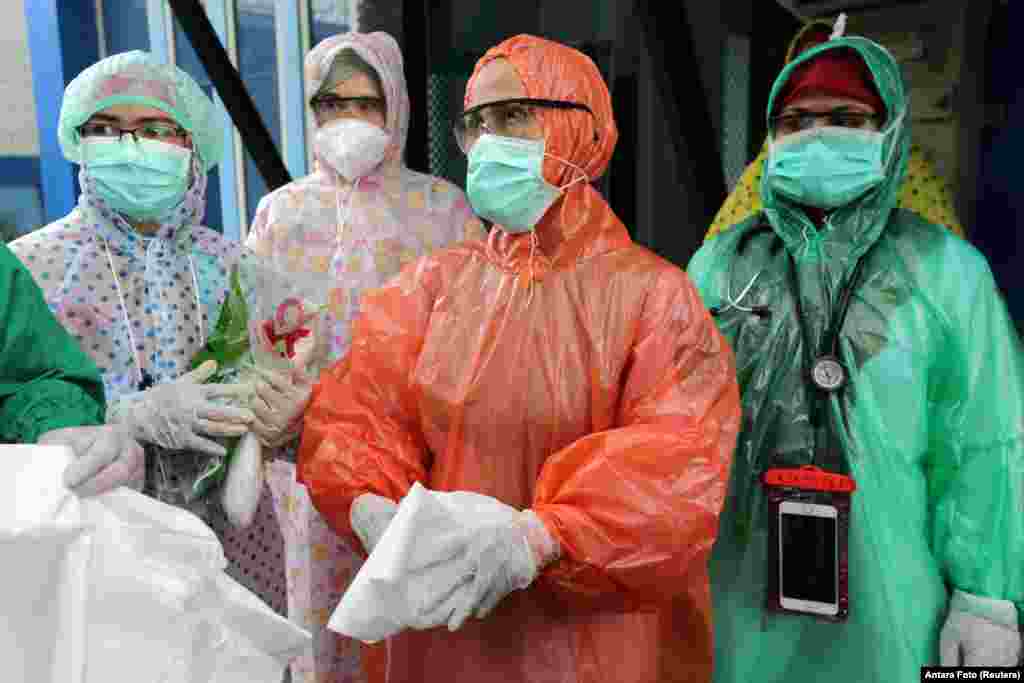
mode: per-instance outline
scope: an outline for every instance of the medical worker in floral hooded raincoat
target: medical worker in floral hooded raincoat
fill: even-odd
[[[772,132],[761,190],[764,210],[703,245],[688,270],[735,351],[743,398],[744,421],[720,534],[711,561],[715,627],[715,680],[721,683],[839,681],[853,683],[918,680],[925,665],[1013,666],[1020,650],[1018,620],[1024,589],[1024,351],[983,255],[949,230],[895,204],[907,167],[910,135],[907,96],[899,65],[887,50],[866,38],[838,36],[801,54],[782,71],[772,89],[767,113]],[[769,570],[793,561],[771,559],[770,529],[782,526],[769,514],[761,479],[768,468],[794,468],[813,465],[853,478],[848,531],[848,618],[834,623],[806,614],[764,610],[774,593]],[[837,582],[809,602],[835,604]],[[811,557],[815,547],[836,547],[811,537],[803,550]],[[813,564],[797,558],[797,572],[817,575]],[[797,585],[792,595],[812,595]]]
[[[213,362],[189,372],[192,360],[210,335],[217,320],[238,247],[203,225],[208,172],[221,157],[223,128],[216,107],[190,76],[144,52],[134,51],[108,57],[84,70],[66,89],[58,127],[59,141],[67,160],[81,165],[79,203],[68,216],[14,241],[10,247],[32,273],[53,313],[100,369],[105,389],[108,423],[120,425],[146,447],[146,492],[163,501],[184,506],[177,475],[201,467],[208,454],[223,455],[226,448],[214,439],[243,434],[256,418],[248,408],[225,406],[221,400],[246,388],[204,383],[214,374]],[[210,521],[224,544],[229,574],[282,614],[285,610],[285,587],[281,537],[267,493],[251,529],[235,529],[218,513]]]
[[[386,679],[405,683],[463,681],[488,682],[643,683],[708,680],[710,665],[710,622],[707,565],[740,418],[733,357],[684,272],[631,242],[627,230],[589,182],[603,174],[618,139],[607,88],[593,62],[576,50],[532,36],[517,36],[489,51],[478,64],[468,87],[457,136],[469,159],[467,193],[477,214],[496,223],[488,240],[442,250],[405,268],[396,280],[364,296],[347,367],[325,371],[307,410],[298,473],[323,517],[340,535],[371,550],[387,526],[398,502],[416,481],[433,490],[477,492],[522,510],[514,524],[481,526],[454,555],[455,575],[469,578],[417,629],[389,639]]]
[[[315,171],[277,190],[261,201],[246,245],[284,271],[330,273],[334,286],[327,294],[327,338],[322,340],[327,362],[343,359],[351,343],[351,327],[363,291],[382,285],[409,262],[437,248],[468,240],[482,240],[486,233],[460,190],[443,179],[412,171],[403,162],[410,117],[409,100],[399,45],[388,33],[343,33],[322,41],[305,58],[305,79],[317,127],[314,133]],[[313,386],[301,381],[279,392],[268,385],[260,388],[276,425],[258,424],[257,431],[264,443],[278,449],[266,472],[285,540],[288,589],[288,615],[314,634],[313,654],[299,658],[291,665],[295,680],[334,683],[356,680],[360,676],[358,644],[325,629],[328,618],[361,562],[360,556],[330,529],[314,508],[304,487],[296,481],[295,458],[301,414]]]

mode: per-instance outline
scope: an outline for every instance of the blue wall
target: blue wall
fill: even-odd
[[[77,193],[77,178],[73,168],[64,158],[58,144],[56,132],[64,90],[69,82],[83,70],[98,60],[99,46],[94,0],[25,0],[25,5],[37,122],[39,129],[39,150],[40,178],[46,222],[58,219],[71,211],[75,204]]]
[[[3,231],[0,240],[13,239],[45,224],[43,210],[38,157],[0,157],[0,227]]]

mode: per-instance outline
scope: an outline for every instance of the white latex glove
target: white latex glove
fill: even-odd
[[[370,493],[366,493],[357,497],[353,502],[350,513],[350,524],[362,543],[367,553],[371,554],[378,543],[383,536],[388,526],[397,513],[398,509],[398,504],[386,498]]]
[[[80,497],[96,496],[121,486],[127,486],[140,491],[144,482],[145,466],[145,454],[140,444],[134,440],[128,430],[118,425],[98,426],[65,428],[47,432],[39,437],[38,445],[68,445],[74,453],[75,459],[63,472],[64,485]]]
[[[956,590],[951,598],[949,614],[940,635],[940,662],[942,666],[993,667],[1017,667],[1021,649],[1021,637],[1018,630],[1016,606],[1012,602],[982,597]]]
[[[310,400],[314,382],[300,369],[296,369],[289,373],[276,372],[257,367],[257,371],[265,380],[256,384],[251,406],[255,417],[250,428],[263,444],[271,448],[279,446],[292,440],[299,434],[302,416]]]
[[[172,382],[158,385],[116,403],[108,410],[107,421],[127,426],[133,437],[143,442],[156,444],[170,450],[191,450],[218,456],[226,455],[225,447],[203,436],[242,436],[255,417],[250,410],[215,403],[211,399],[245,396],[251,389],[243,384],[203,384],[218,370],[216,361],[207,361],[191,372]]]
[[[439,550],[438,561],[451,563],[456,567],[450,574],[454,579],[441,583],[444,588],[451,586],[450,592],[439,590],[421,611],[426,615],[448,614],[448,629],[453,632],[461,628],[471,615],[482,620],[511,592],[528,588],[544,567],[558,559],[560,550],[557,540],[552,537],[536,514],[527,509],[512,523],[485,525],[475,530],[466,538],[458,539]]]

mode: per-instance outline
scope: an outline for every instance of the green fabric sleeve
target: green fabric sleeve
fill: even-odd
[[[96,366],[52,315],[37,284],[5,244],[0,244],[0,443],[34,443],[44,432],[65,427],[102,424],[105,409],[102,379]]]

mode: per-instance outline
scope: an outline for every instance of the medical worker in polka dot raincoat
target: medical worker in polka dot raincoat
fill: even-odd
[[[142,51],[135,51],[111,56],[84,70],[66,89],[57,132],[65,157],[80,166],[79,180],[82,191],[75,209],[67,216],[11,243],[11,249],[30,270],[53,313],[97,365],[103,378],[107,403],[106,422],[123,425],[146,449],[145,493],[202,514],[222,539],[229,562],[228,573],[280,613],[285,613],[283,549],[268,493],[253,525],[247,529],[231,528],[217,506],[202,507],[184,500],[185,483],[214,455],[225,454],[224,438],[244,433],[255,420],[248,406],[230,407],[222,400],[245,389],[244,385],[206,384],[217,368],[211,362],[190,372],[191,363],[214,329],[239,247],[203,225],[208,173],[220,158],[223,132],[218,111],[190,76]]]
[[[330,274],[335,287],[328,292],[327,354],[330,363],[343,359],[350,346],[352,328],[362,292],[381,286],[400,271],[402,266],[436,249],[486,237],[481,221],[474,217],[463,192],[445,180],[410,170],[403,161],[410,119],[410,106],[399,45],[388,33],[342,33],[320,42],[305,59],[306,94],[317,125],[312,133],[316,163],[313,173],[274,191],[261,201],[246,245],[281,269],[298,273]],[[285,538],[289,617],[314,634],[313,653],[293,662],[293,681],[341,683],[362,679],[358,644],[327,630],[326,623],[362,560],[324,522],[310,501],[305,487],[297,482],[294,463],[299,429],[283,429],[263,435],[266,445],[279,447],[267,468],[267,479]],[[266,386],[262,389],[279,416],[299,415],[312,389],[312,383],[278,390]],[[369,661],[382,652],[369,650]]]

